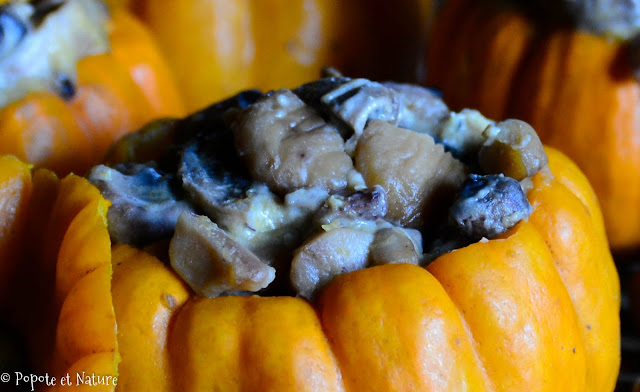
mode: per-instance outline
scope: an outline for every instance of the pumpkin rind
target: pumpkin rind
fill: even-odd
[[[172,381],[168,354],[169,322],[175,318],[175,313],[188,299],[189,293],[184,284],[163,264],[153,257],[143,252],[127,246],[118,246],[113,249],[113,267],[112,294],[115,313],[118,324],[118,333],[119,351],[122,361],[118,368],[119,386],[122,390],[143,391],[162,391],[168,389]]]
[[[111,261],[110,240],[106,225],[106,213],[109,202],[101,197],[99,191],[82,178],[73,175],[59,181],[50,171],[39,169],[32,174],[33,192],[27,214],[20,216],[20,224],[24,225],[25,241],[11,244],[24,256],[17,258],[22,268],[7,277],[23,288],[30,287],[25,294],[16,304],[18,309],[5,315],[6,321],[19,326],[28,338],[28,344],[33,370],[59,377],[74,369],[72,374],[84,371],[91,375],[93,369],[105,375],[116,375],[116,364],[118,360],[115,317],[111,297]],[[92,256],[87,260],[87,252],[74,252],[77,241],[85,241],[87,251],[90,247]],[[56,276],[56,268],[72,272],[67,276]],[[10,168],[6,161],[16,159],[3,157],[2,170]],[[105,390],[114,390],[113,384]]]
[[[32,188],[31,170],[30,166],[11,156],[1,156],[0,161],[0,278],[0,298],[9,298],[12,291],[17,288],[13,278],[21,268],[20,261],[22,247],[27,238],[26,225],[31,200]],[[1,301],[0,309],[13,306],[10,301]]]

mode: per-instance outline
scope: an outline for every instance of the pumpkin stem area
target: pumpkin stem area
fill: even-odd
[[[547,157],[535,131],[525,122],[510,120],[495,123],[474,110],[451,112],[437,94],[424,87],[348,78],[336,73],[291,90],[285,89],[264,93],[250,89],[181,120],[161,120],[120,140],[110,151],[109,165],[98,165],[87,176],[113,204],[107,213],[112,240],[146,249],[168,263],[197,294],[208,297],[257,293],[261,295],[296,295],[311,299],[336,276],[371,266],[395,263],[426,265],[440,255],[476,242],[502,236],[533,212],[525,191],[531,177],[547,166]]]
[[[0,108],[27,96],[30,93],[46,90],[54,93],[66,100],[71,99],[75,95],[77,80],[77,62],[86,57],[109,52],[107,28],[108,10],[100,0],[69,0],[63,1],[47,0],[30,1],[10,1],[0,6],[0,70]]]

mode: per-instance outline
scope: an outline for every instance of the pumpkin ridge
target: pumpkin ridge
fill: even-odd
[[[537,350],[545,350],[532,343],[536,341],[555,347],[551,342],[562,343],[564,347],[582,347],[576,321],[574,307],[557,271],[550,272],[547,268],[553,263],[550,253],[536,229],[529,222],[521,222],[502,237],[502,241],[497,242],[493,240],[483,243],[477,243],[444,255],[426,267],[441,282],[469,325],[471,334],[477,343],[478,356],[498,390],[521,389],[525,386],[535,390],[557,390],[559,384],[568,390],[583,391],[586,380],[584,376],[585,364],[584,353],[573,357],[564,350],[555,350],[543,353]],[[554,371],[545,373],[546,379],[530,379],[529,371],[522,372],[516,369],[536,369],[533,375],[542,370],[535,367],[541,365],[527,358],[537,358],[543,355],[555,365],[549,367]],[[512,315],[509,310],[514,307],[518,303],[518,313]],[[527,333],[531,334],[531,345],[526,344]],[[559,319],[559,314],[567,315],[568,319]],[[512,256],[504,259],[502,251]],[[531,300],[525,299],[530,295],[536,295]],[[524,319],[526,313],[532,320]],[[536,276],[535,280],[527,277],[531,275]],[[471,259],[475,265],[468,265]],[[567,373],[572,375],[567,381]],[[517,302],[510,303],[507,298]]]

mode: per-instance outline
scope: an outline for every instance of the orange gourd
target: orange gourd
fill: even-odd
[[[189,111],[199,110],[208,104],[247,88],[267,90],[284,86],[293,87],[316,77],[324,66],[333,66],[350,75],[382,79],[416,81],[418,71],[417,62],[433,7],[433,0],[371,1],[355,1],[339,2],[327,0],[295,1],[274,0],[254,2],[245,0],[239,1],[181,0],[151,1],[110,1],[114,8],[127,4],[150,27],[177,77]]]
[[[31,262],[12,276],[17,284],[28,279],[32,288],[20,304],[31,310],[21,317],[19,309],[8,312],[29,337],[34,370],[59,375],[91,374],[103,376],[100,386],[74,385],[75,389],[114,391],[113,376],[117,376],[117,390],[152,391],[241,390],[289,391],[312,390],[433,391],[458,390],[465,386],[470,390],[605,391],[614,389],[619,363],[619,280],[605,238],[602,217],[590,186],[576,166],[557,150],[547,149],[552,176],[542,173],[533,176],[533,187],[528,196],[535,209],[531,217],[498,238],[476,243],[439,257],[425,269],[413,265],[389,264],[342,275],[329,284],[314,303],[291,297],[234,297],[202,298],[194,295],[176,274],[152,255],[125,245],[111,247],[105,219],[108,203],[88,181],[72,175],[59,181],[45,170],[32,171],[12,157],[0,158],[0,206],[19,205],[18,209],[0,209],[3,222],[16,230],[1,232],[0,252],[8,242]]]
[[[125,10],[120,8],[109,11],[97,1],[80,2],[66,1],[61,7],[46,8],[47,2],[3,2],[4,28],[7,32],[3,40],[13,42],[0,62],[0,79],[4,80],[0,110],[0,153],[14,155],[39,167],[47,167],[62,175],[71,172],[82,174],[89,167],[100,161],[106,150],[117,138],[140,127],[151,119],[161,116],[173,116],[185,114],[183,104],[170,70],[147,29]],[[27,14],[39,15],[40,20],[21,18],[16,10],[25,7]],[[11,68],[14,63],[19,65],[18,76]]]
[[[494,118],[516,117],[528,122],[535,128],[544,142],[561,150],[575,161],[591,181],[602,206],[609,241],[613,250],[622,252],[637,249],[640,244],[640,146],[638,123],[639,86],[629,59],[633,51],[630,44],[606,35],[597,35],[563,22],[556,22],[555,14],[541,13],[530,4],[526,10],[509,2],[472,2],[461,0],[451,0],[445,5],[432,29],[427,56],[428,84],[441,88],[447,101],[453,108],[474,107]]]

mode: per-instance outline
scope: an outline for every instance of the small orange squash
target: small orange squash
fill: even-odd
[[[601,203],[610,244],[614,251],[632,251],[640,246],[640,134],[638,112],[640,85],[635,78],[631,60],[634,49],[630,41],[611,38],[612,32],[606,30],[597,34],[567,22],[556,14],[538,9],[533,1],[526,9],[514,2],[491,1],[479,3],[460,0],[449,0],[443,8],[432,29],[427,57],[428,84],[441,88],[452,108],[475,107],[493,118],[517,117],[532,124],[544,142],[561,150],[573,159],[589,178]]]
[[[100,161],[106,150],[116,139],[156,117],[182,115],[184,110],[181,99],[169,69],[146,28],[124,9],[114,9],[109,12],[100,1],[69,0],[61,3],[47,1],[31,2],[1,2],[4,53],[0,62],[0,77],[2,84],[0,95],[0,153],[14,155],[37,166],[50,168],[61,175],[71,172],[82,174],[87,168]]]
[[[606,241],[601,213],[588,181],[570,160],[555,149],[547,149],[548,167],[532,177],[527,198],[535,208],[531,216],[496,238],[483,240],[439,256],[425,268],[408,264],[386,264],[343,274],[324,287],[314,301],[288,296],[233,296],[206,298],[196,295],[172,269],[148,252],[121,244],[111,247],[106,215],[109,204],[87,180],[71,175],[60,181],[44,170],[31,171],[13,157],[0,160],[0,188],[5,205],[25,205],[20,215],[0,211],[19,232],[10,242],[21,251],[27,273],[18,268],[15,282],[34,281],[39,283],[26,299],[28,309],[44,309],[37,316],[21,315],[18,310],[7,313],[28,332],[35,370],[57,375],[82,373],[116,377],[118,390],[147,391],[253,390],[278,391],[415,391],[471,390],[476,391],[534,390],[539,391],[613,391],[620,361],[619,317],[620,299],[618,276]],[[112,381],[101,390],[115,390]],[[9,185],[20,191],[4,191]],[[197,114],[186,122],[203,118]]]

